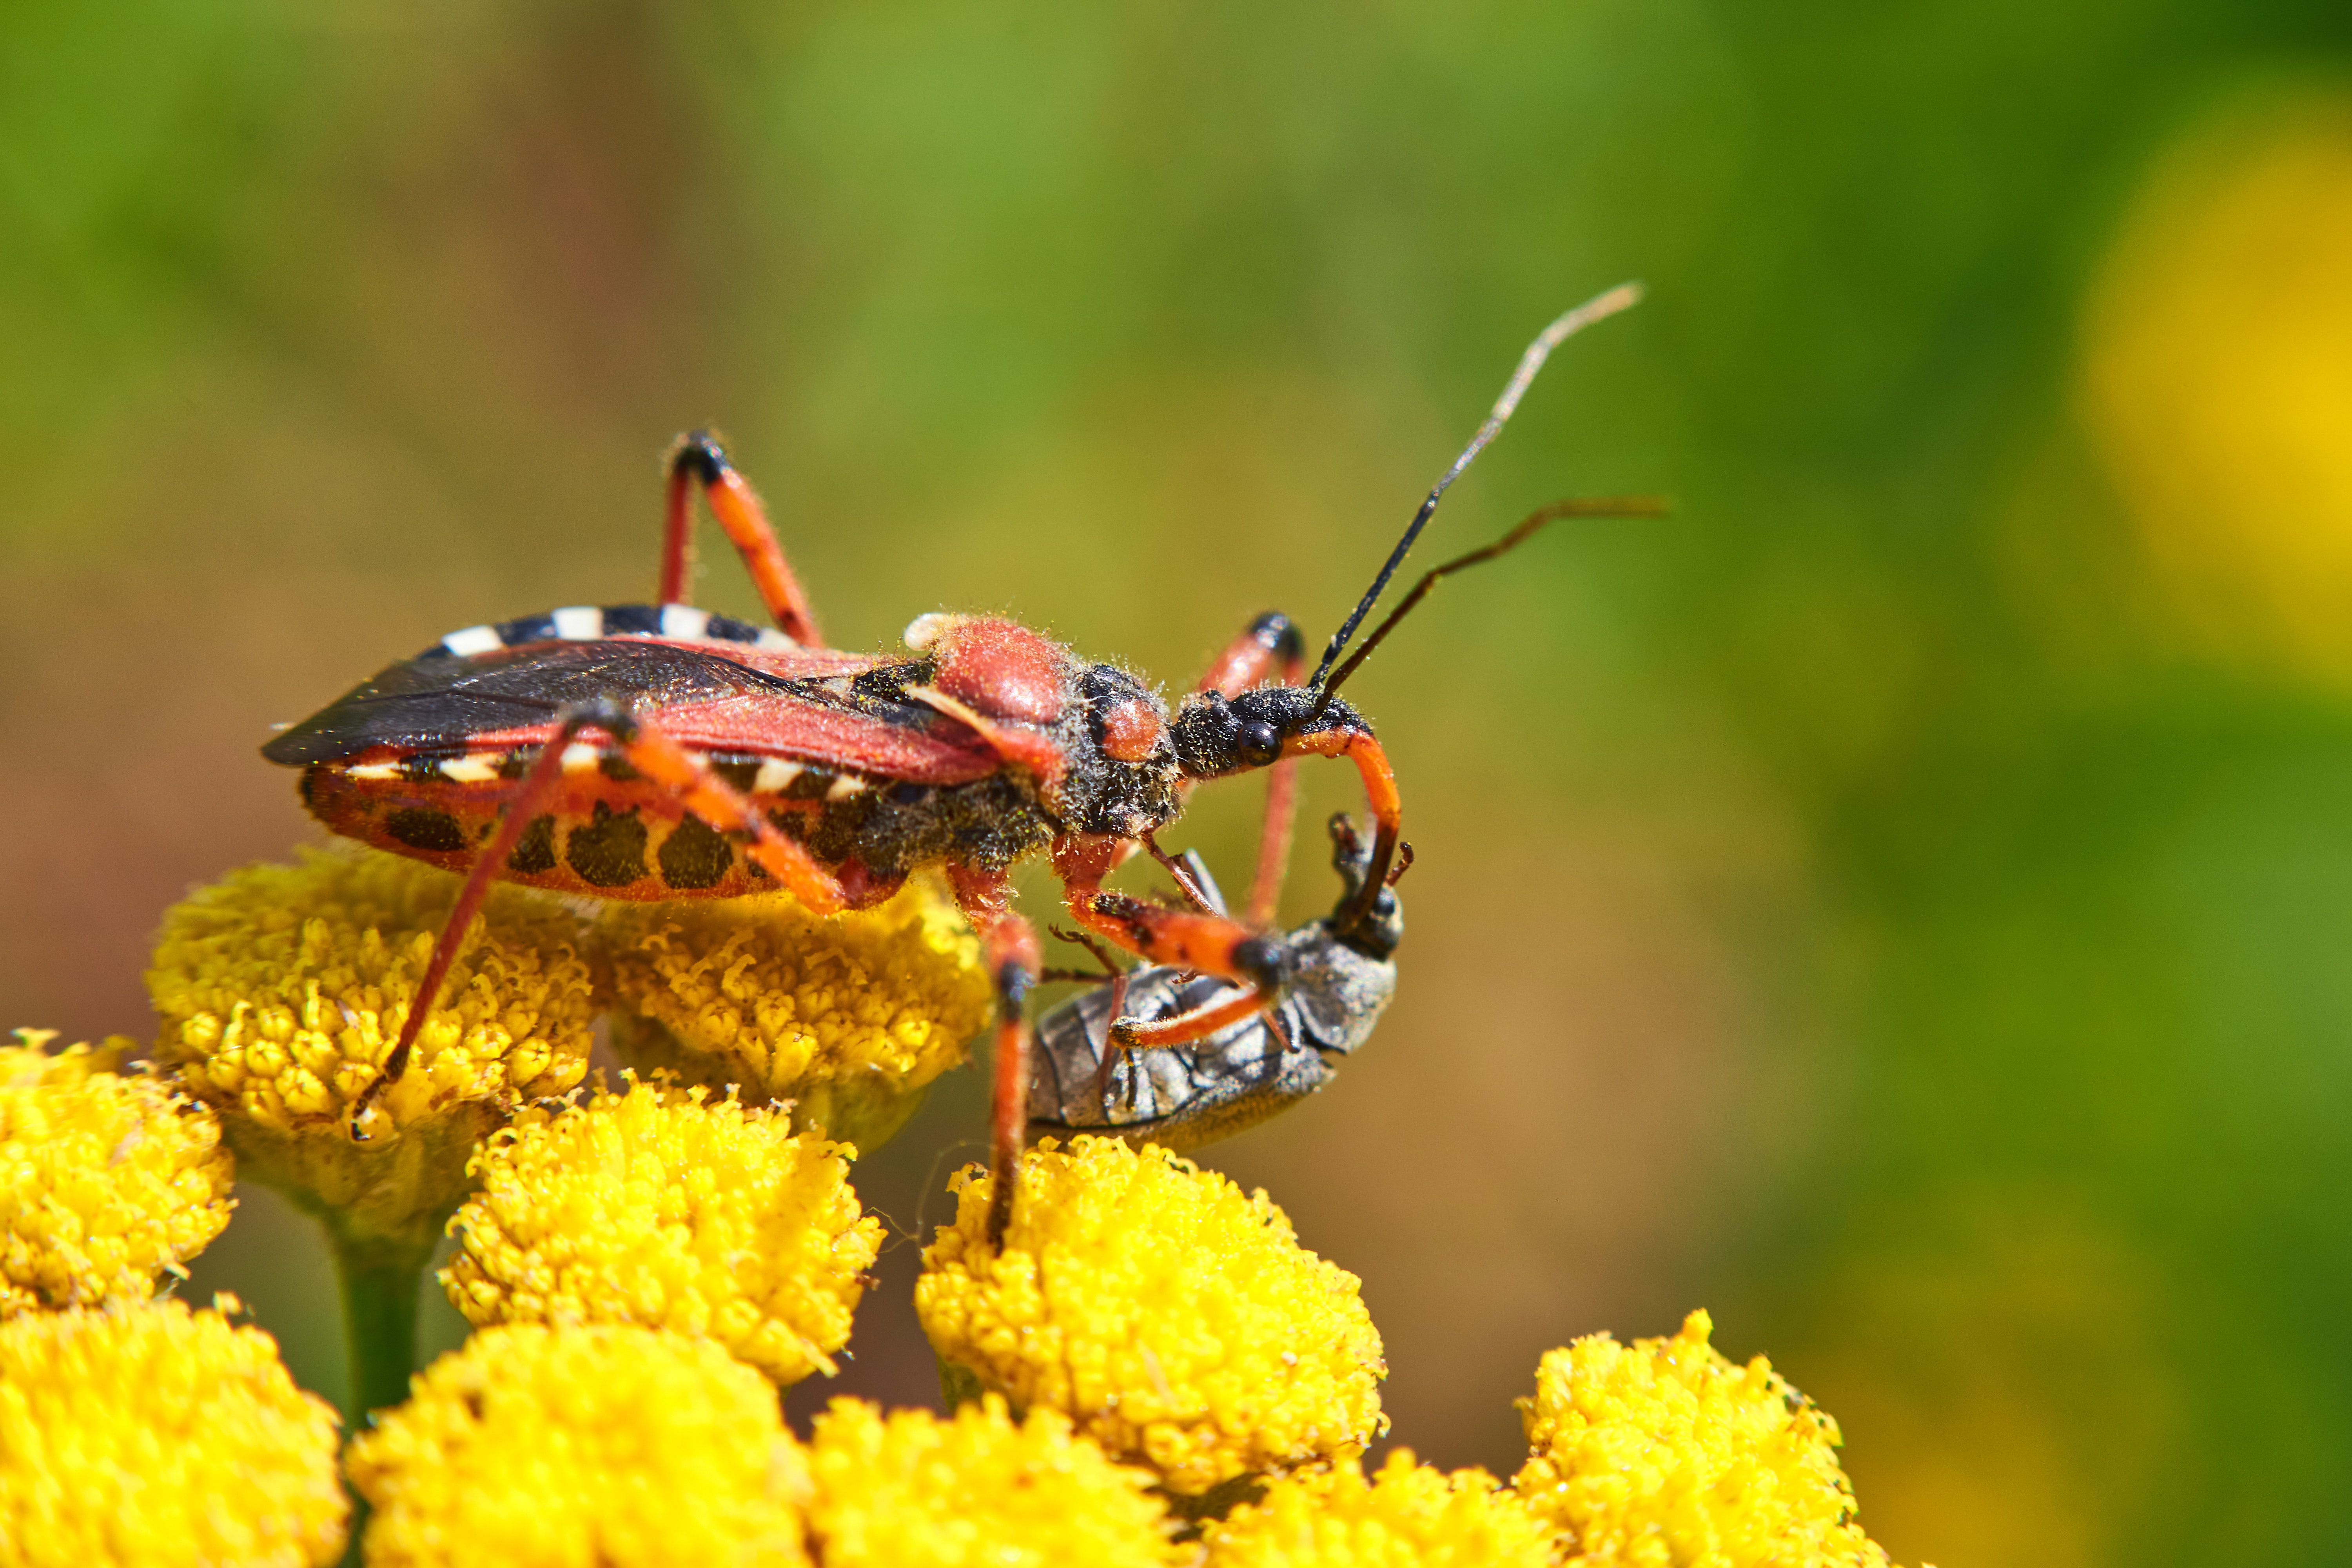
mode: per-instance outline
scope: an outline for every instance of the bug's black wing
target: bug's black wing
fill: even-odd
[[[467,736],[547,724],[567,704],[610,698],[641,708],[749,696],[798,694],[802,686],[712,652],[669,643],[604,640],[541,644],[466,657],[436,653],[393,665],[310,718],[279,734],[261,749],[267,760],[295,766],[347,759],[380,745],[406,749],[462,743]]]

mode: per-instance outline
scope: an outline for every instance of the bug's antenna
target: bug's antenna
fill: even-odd
[[[1318,693],[1318,713],[1329,695],[1324,681],[1360,623],[1375,605],[1436,509],[1444,492],[1502,429],[1553,349],[1585,327],[1632,307],[1643,297],[1641,284],[1627,281],[1572,309],[1548,325],[1528,347],[1486,421],[1423,501],[1368,591],[1332,638],[1308,687]]]
[[[1553,502],[1538,509],[1495,542],[1431,569],[1337,668],[1319,696],[1327,702],[1401,621],[1446,576],[1506,554],[1550,521],[1564,518],[1662,518],[1669,515],[1668,504],[1663,498],[1648,496],[1574,499]]]

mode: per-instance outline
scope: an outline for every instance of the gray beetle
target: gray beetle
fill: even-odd
[[[1402,909],[1392,886],[1381,890],[1370,915],[1341,937],[1339,928],[1361,891],[1373,853],[1348,817],[1339,814],[1329,826],[1342,892],[1332,913],[1284,934],[1291,979],[1280,1005],[1182,1046],[1113,1047],[1104,1062],[1116,1005],[1122,1019],[1159,1020],[1215,1003],[1240,988],[1234,980],[1167,966],[1139,968],[1127,976],[1122,1000],[1108,983],[1050,1009],[1039,1022],[1029,1089],[1029,1137],[1089,1132],[1182,1151],[1227,1137],[1277,1113],[1328,1083],[1342,1060],[1368,1039],[1396,988],[1392,954],[1402,934]]]

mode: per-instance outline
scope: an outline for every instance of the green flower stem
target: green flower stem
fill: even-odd
[[[977,1376],[971,1369],[943,1357],[938,1357],[943,1406],[950,1415],[962,1405],[978,1403],[983,1395],[983,1388]]]
[[[271,1185],[321,1223],[336,1262],[342,1294],[351,1382],[344,1412],[349,1428],[356,1430],[369,1411],[404,1402],[414,1362],[421,1277],[446,1222],[473,1184],[467,1167],[477,1146],[505,1120],[499,1108],[484,1100],[454,1105],[447,1113],[363,1144],[350,1141],[340,1123],[286,1131],[233,1115],[224,1121],[224,1136],[236,1156],[239,1178]]]
[[[434,1249],[429,1237],[421,1247],[413,1239],[359,1235],[331,1224],[328,1228],[341,1289],[350,1379],[346,1429],[358,1431],[371,1411],[400,1404],[408,1397],[410,1374],[415,1371],[417,1314],[422,1275]]]

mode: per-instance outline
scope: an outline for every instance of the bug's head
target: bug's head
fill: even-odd
[[[1172,726],[1175,758],[1187,779],[1214,779],[1263,768],[1286,756],[1337,754],[1349,737],[1372,734],[1369,721],[1343,700],[1324,699],[1310,687],[1260,687],[1228,699],[1215,692],[1194,693],[1184,700]]]

